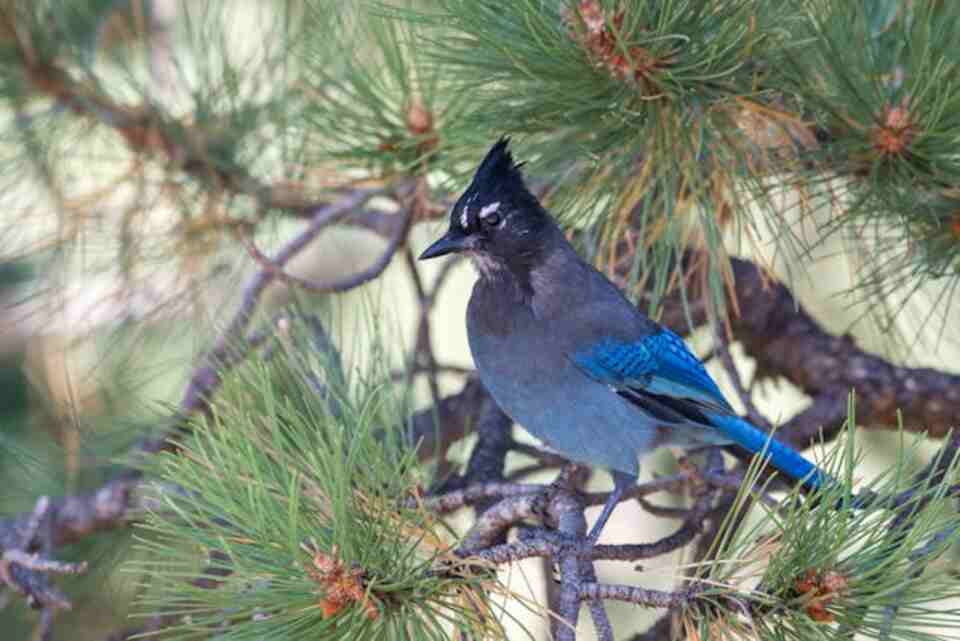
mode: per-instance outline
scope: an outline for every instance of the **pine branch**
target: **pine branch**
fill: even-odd
[[[140,474],[132,470],[126,470],[94,491],[51,500],[41,499],[38,503],[45,529],[49,533],[51,548],[58,548],[84,540],[99,533],[127,527],[143,515],[145,488],[155,493],[156,485],[143,481]],[[472,424],[476,406],[488,397],[476,381],[467,383],[459,393],[443,398],[438,408],[429,408],[416,413],[412,419],[409,435],[411,442],[419,442],[426,452],[433,452],[450,444],[436,441],[435,412],[446,429],[440,431],[441,438],[460,439]],[[34,549],[40,544],[37,510],[27,513],[13,515],[0,519],[0,548],[3,552],[4,568],[13,563],[24,569],[14,567],[15,576],[11,579],[14,583],[46,589],[45,579],[31,572],[46,572],[39,561],[33,567],[21,566],[22,554]],[[50,568],[66,567],[74,571],[78,566],[49,565]],[[59,563],[50,558],[41,561],[52,564]],[[62,605],[67,601],[52,599]],[[133,454],[139,454],[142,450],[135,449]]]
[[[302,252],[323,230],[378,193],[376,189],[360,189],[340,200],[316,211],[307,227],[284,246],[270,262],[270,266],[259,271],[245,288],[241,304],[234,317],[218,338],[214,346],[193,372],[179,406],[180,416],[189,417],[200,411],[205,410],[209,397],[221,383],[223,374],[249,355],[249,350],[256,347],[260,340],[244,337],[263,295],[269,285],[279,278],[279,273],[291,260]],[[174,445],[168,434],[144,440],[140,447],[146,454],[162,451]],[[182,433],[183,427],[178,426],[177,431]]]
[[[284,252],[275,260],[271,260],[258,249],[250,238],[246,239],[247,249],[260,266],[263,274],[270,274],[270,280],[278,280],[313,293],[341,293],[358,287],[369,282],[381,275],[406,239],[414,216],[414,207],[409,206],[400,215],[402,222],[389,240],[389,244],[383,251],[373,265],[355,274],[329,282],[317,282],[290,274],[284,270],[283,264],[290,259],[283,256]],[[308,241],[313,239],[320,230],[331,223],[326,222],[315,228],[315,222],[304,234]]]
[[[943,436],[955,427],[956,408],[960,406],[960,376],[930,368],[899,367],[884,358],[862,351],[850,337],[830,335],[800,304],[786,286],[775,281],[753,262],[731,257],[738,314],[731,314],[729,320],[733,336],[743,344],[748,355],[757,360],[757,377],[783,377],[815,399],[813,405],[778,430],[778,435],[799,448],[805,447],[821,428],[828,441],[836,433],[846,416],[847,390],[855,390],[858,413],[863,426],[896,428],[902,414],[904,430],[925,432],[931,436]],[[661,322],[675,330],[686,333],[688,325],[681,298],[675,295],[664,300]],[[695,324],[708,322],[703,305],[690,305]]]
[[[211,159],[217,154],[211,152],[223,143],[212,134],[209,121],[218,122],[217,116],[209,116],[204,124],[193,124],[186,120],[173,120],[148,101],[134,105],[122,104],[105,93],[94,83],[84,83],[76,80],[54,61],[34,59],[29,50],[29,44],[18,38],[15,42],[25,77],[32,89],[51,98],[78,117],[86,118],[119,134],[133,154],[162,155],[170,166],[175,167],[205,183],[212,180],[216,187],[237,194],[253,196],[262,210],[276,209],[289,211],[294,214],[311,212],[323,206],[323,202],[285,183],[265,184],[238,166],[225,167],[216,165]]]
[[[132,498],[136,484],[126,480],[115,480],[105,484],[95,491],[47,501],[43,516],[54,546],[58,547],[77,542],[92,534],[127,525],[126,517],[132,506]],[[32,550],[37,548],[38,528],[34,527],[36,513],[32,512],[0,518],[0,543],[4,550]]]
[[[71,608],[72,604],[62,593],[49,583],[49,574],[81,574],[87,570],[87,563],[65,563],[49,558],[53,545],[49,521],[51,504],[47,496],[42,496],[37,502],[33,511],[29,516],[25,515],[20,529],[0,528],[0,586],[6,586],[25,596],[29,606],[42,610],[35,637],[48,638],[51,633],[54,616],[57,611]],[[27,552],[31,549],[39,549],[39,552]]]
[[[648,607],[661,608],[674,608],[682,605],[689,601],[695,592],[684,591],[672,592],[640,588],[635,586],[587,583],[580,587],[580,599],[585,600],[615,600],[624,601]]]

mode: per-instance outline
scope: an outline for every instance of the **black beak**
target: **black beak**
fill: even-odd
[[[460,230],[452,227],[446,234],[432,244],[419,256],[419,260],[425,260],[449,254],[463,251],[469,248],[469,237]]]

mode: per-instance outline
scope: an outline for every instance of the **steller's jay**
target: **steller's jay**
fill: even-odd
[[[482,382],[503,411],[550,447],[572,460],[609,469],[615,486],[588,538],[594,544],[616,505],[638,476],[638,457],[662,445],[686,446],[736,444],[753,453],[765,450],[773,465],[813,490],[831,478],[793,450],[736,415],[698,358],[691,353],[681,338],[642,314],[611,281],[579,257],[556,223],[526,187],[504,137],[493,146],[477,170],[469,187],[452,208],[448,232],[424,251],[421,260],[458,252],[471,256],[479,273],[467,310],[469,345]]]

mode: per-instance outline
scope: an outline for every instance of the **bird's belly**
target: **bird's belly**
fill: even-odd
[[[472,337],[471,346],[481,379],[495,401],[510,417],[547,445],[570,459],[635,475],[638,470],[638,457],[660,445],[659,427],[649,424],[639,411],[604,385],[587,377],[561,354],[553,359],[545,348],[535,349],[535,342],[520,346],[513,341],[504,341],[494,350],[490,344],[479,345]]]

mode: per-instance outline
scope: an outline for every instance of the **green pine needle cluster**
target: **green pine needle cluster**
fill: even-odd
[[[960,182],[960,160],[955,152],[960,125],[960,4],[937,2],[831,2],[827,0],[810,0],[799,3],[805,14],[798,47],[786,55],[775,81],[801,103],[805,112],[818,123],[828,141],[801,180],[810,184],[817,176],[843,179],[829,187],[837,198],[827,221],[819,231],[817,243],[838,232],[847,237],[855,263],[859,263],[860,299],[881,310],[890,296],[899,292],[908,295],[931,283],[939,283],[948,304],[960,282],[960,212],[957,187]]]
[[[721,211],[735,211],[751,198],[736,181],[753,177],[746,137],[738,131],[739,99],[755,95],[759,71],[756,63],[782,46],[784,9],[751,0],[717,3],[689,2],[541,2],[530,0],[509,3],[444,0],[423,4],[419,10],[395,12],[421,29],[430,68],[445,78],[447,91],[470,96],[470,104],[453,135],[466,144],[477,130],[522,136],[522,157],[534,159],[529,171],[543,181],[547,202],[570,226],[595,228],[593,246],[586,248],[604,268],[614,269],[625,260],[638,277],[647,277],[661,294],[683,248],[694,245],[708,248],[714,265],[722,265]],[[627,228],[636,230],[639,251],[626,252],[620,243]],[[725,274],[721,268],[711,284],[722,295]]]
[[[891,290],[908,295],[933,283],[954,288],[960,283],[960,214],[949,209],[960,177],[954,147],[959,132],[958,4],[937,2],[802,0],[779,3],[745,0],[716,2],[623,0],[490,1],[440,0],[416,4],[416,9],[383,9],[414,27],[425,52],[423,66],[440,79],[444,94],[469,95],[469,103],[457,124],[446,132],[454,147],[474,144],[476,131],[521,135],[523,156],[533,160],[529,171],[542,181],[547,202],[570,226],[594,228],[588,250],[597,264],[612,271],[627,264],[633,274],[661,294],[684,249],[706,249],[713,270],[707,280],[715,302],[722,309],[728,277],[722,269],[730,236],[749,244],[771,228],[778,248],[800,258],[842,231],[854,263],[860,262],[857,300],[874,309],[888,308]],[[823,222],[812,238],[794,233],[790,227],[815,214]],[[802,195],[796,209],[786,209],[780,196],[785,185]],[[636,235],[624,246],[628,228]]]
[[[859,456],[854,447],[853,430],[848,428],[845,440],[832,449],[821,465],[843,481],[802,500],[796,494],[777,506],[763,505],[763,517],[752,526],[728,529],[718,540],[717,561],[704,568],[700,576],[708,587],[682,615],[691,629],[699,629],[702,639],[761,639],[773,641],[830,641],[851,636],[882,640],[932,641],[960,636],[960,609],[945,605],[960,594],[949,553],[960,541],[960,525],[956,513],[956,498],[950,494],[960,472],[960,461],[934,461],[942,468],[943,476],[927,475],[918,481],[915,470],[908,469],[911,446],[900,449],[897,464],[884,474],[857,489],[856,501],[852,489]],[[751,493],[747,489],[737,499],[743,503]],[[851,401],[850,426],[855,423]]]
[[[155,467],[157,490],[149,518],[137,531],[145,560],[126,567],[143,581],[140,613],[174,620],[162,638],[281,639],[449,639],[456,631],[493,637],[500,635],[499,625],[490,612],[485,589],[493,582],[487,569],[458,560],[449,551],[454,540],[441,523],[417,504],[421,471],[413,449],[401,439],[406,404],[394,387],[372,378],[345,375],[324,353],[307,357],[291,345],[265,362],[242,367],[228,377],[212,418],[196,422],[194,433],[179,454],[164,457]]]
[[[304,116],[314,145],[309,154],[322,162],[336,161],[339,171],[355,168],[379,177],[388,177],[405,172],[420,174],[450,163],[450,137],[447,128],[461,117],[465,95],[442,91],[438,70],[428,68],[423,61],[426,52],[411,26],[382,16],[344,11],[332,14],[332,25],[326,38],[308,41],[303,61],[306,107]],[[310,13],[331,14],[330,7],[315,2]]]

